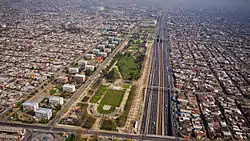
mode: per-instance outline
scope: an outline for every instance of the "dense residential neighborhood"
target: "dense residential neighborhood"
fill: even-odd
[[[249,128],[248,110],[250,107],[245,103],[249,103],[250,86],[249,83],[249,57],[247,60],[249,41],[246,36],[241,36],[238,34],[246,33],[245,29],[250,25],[248,24],[242,24],[240,20],[242,14],[237,17],[233,17],[236,15],[225,15],[218,10],[218,16],[212,16],[206,17],[213,11],[208,11],[203,14],[198,11],[177,11],[178,15],[171,16],[171,22],[168,23],[170,34],[171,52],[171,56],[173,76],[177,90],[176,91],[176,109],[178,112],[179,131],[184,136],[202,138],[206,135],[212,139],[222,138],[226,139],[249,140],[249,133],[247,129]],[[230,22],[236,23],[233,25],[228,24],[224,27],[221,22],[231,23]],[[231,29],[237,27],[240,29],[236,31]],[[197,15],[188,14],[193,12],[197,13]],[[239,28],[240,25],[246,28]],[[179,16],[183,16],[180,20]],[[233,35],[238,35],[240,36],[231,36]],[[197,128],[197,121],[199,126]]]
[[[0,6],[0,140],[35,141],[45,140],[54,141],[87,141],[102,140],[113,141],[154,140],[166,141],[173,140],[250,140],[250,37],[249,7],[238,8],[242,0],[236,4],[228,3],[223,6],[223,2],[213,5],[193,1],[189,3],[182,1],[174,3],[154,1],[140,1],[86,0],[55,0],[51,1],[37,0],[2,0]]]

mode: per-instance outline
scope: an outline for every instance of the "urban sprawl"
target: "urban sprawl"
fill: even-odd
[[[187,139],[250,140],[250,39],[249,35],[250,29],[249,15],[243,9],[237,12],[224,9],[187,9],[183,8],[161,9],[136,6],[124,7],[120,5],[102,5],[89,1],[68,3],[64,1],[60,4],[53,2],[22,4],[18,2],[11,4],[7,1],[0,2],[0,125],[0,140],[22,140],[26,141],[47,140],[65,140],[69,141],[78,140],[180,140]]]

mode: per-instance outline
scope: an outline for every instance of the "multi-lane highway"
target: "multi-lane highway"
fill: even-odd
[[[170,52],[170,47],[168,37],[167,27],[165,25],[163,28],[164,34],[163,39],[162,52],[163,60],[162,58],[163,64],[163,72],[162,70],[163,78],[163,87],[165,88],[163,92],[163,113],[164,119],[163,123],[164,129],[164,135],[168,135],[170,136],[174,135],[175,131],[173,129],[173,123],[176,122],[172,119],[174,115],[172,115],[172,106],[171,102],[172,92],[172,79],[170,62],[169,58]]]
[[[157,91],[152,91],[150,87],[151,86],[155,84],[158,85],[158,81],[157,74],[159,73],[157,68],[158,66],[158,61],[155,60],[158,60],[157,50],[158,42],[154,42],[153,53],[152,57],[152,61],[150,71],[148,83],[148,86],[146,90],[145,101],[144,111],[142,119],[141,128],[141,133],[145,134],[149,133],[154,134],[156,134],[156,115],[155,117],[157,110],[157,102],[158,96]],[[156,30],[156,35],[160,34],[159,33],[159,22],[158,22]],[[150,110],[154,109],[153,110],[153,111]],[[149,120],[150,119],[152,120]]]
[[[171,91],[172,87],[172,83],[171,76],[169,70],[170,66],[168,57],[169,53],[168,35],[167,34],[166,21],[164,16],[161,16],[158,20],[156,31],[156,39],[154,43],[153,53],[150,73],[149,76],[148,84],[146,92],[145,99],[144,113],[142,117],[141,129],[141,133],[145,134],[149,134],[164,135],[173,136],[172,116],[171,105],[171,97],[172,93]]]

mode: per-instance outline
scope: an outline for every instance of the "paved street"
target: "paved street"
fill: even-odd
[[[28,128],[34,130],[32,131],[37,131],[56,132],[60,133],[61,132],[75,132],[80,130],[84,133],[82,134],[95,134],[99,136],[113,137],[124,138],[128,138],[140,140],[146,140],[163,141],[181,140],[183,139],[169,136],[161,136],[145,135],[127,134],[120,133],[114,132],[103,131],[85,130],[81,128],[71,128],[53,127],[37,125],[24,124],[18,123],[14,123],[0,122],[0,126],[8,126],[15,127]]]

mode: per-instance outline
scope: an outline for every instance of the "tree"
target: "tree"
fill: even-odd
[[[14,120],[17,120],[15,121],[19,120],[19,118],[18,113],[15,113],[14,116]]]
[[[44,124],[45,124],[49,122],[49,120],[44,118],[43,118],[38,122]]]
[[[103,120],[101,125],[101,129],[108,130],[116,130],[116,124],[114,120]]]
[[[85,74],[86,72],[86,76],[91,76],[93,73],[94,72],[90,70],[86,70]]]
[[[60,110],[62,106],[59,104],[56,105],[56,110],[59,111]]]
[[[104,76],[108,74],[107,68],[105,68],[102,70],[103,76]]]
[[[97,135],[93,135],[91,141],[99,141],[99,137]]]

